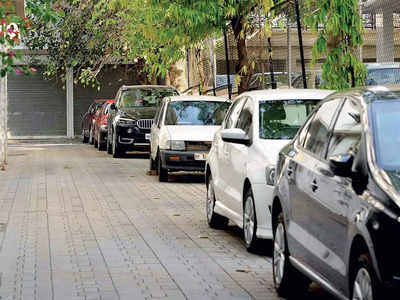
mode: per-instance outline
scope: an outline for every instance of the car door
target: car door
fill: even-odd
[[[315,168],[320,159],[325,155],[328,142],[330,129],[338,108],[342,104],[342,99],[333,99],[322,104],[317,110],[300,133],[299,138],[303,140],[289,153],[291,157],[288,159],[286,171],[285,175],[288,179],[289,185],[289,199],[291,215],[291,219],[288,230],[288,239],[290,239],[291,253],[297,259],[315,268],[320,261],[319,233],[318,228],[313,222],[323,223],[324,219],[311,220],[311,215],[314,214],[315,204]]]
[[[113,138],[114,120],[116,116],[117,110],[118,105],[121,93],[121,91],[119,90],[116,95],[114,105],[112,106],[116,109],[111,109],[111,107],[110,105],[109,114],[107,119],[108,131],[108,138],[110,142],[111,142]]]
[[[248,146],[234,143],[230,143],[228,149],[230,155],[229,160],[229,167],[230,171],[227,173],[229,185],[227,192],[229,199],[229,206],[232,208],[238,219],[242,221],[243,209],[243,190],[244,182],[247,176]],[[248,97],[241,111],[235,126],[235,128],[242,129],[251,140],[253,139],[253,123],[254,107],[253,100],[249,97]]]
[[[157,112],[152,125],[151,132],[151,136],[150,140],[151,146],[151,154],[153,158],[154,160],[156,156],[159,143],[159,134],[163,119],[164,111],[166,101],[164,100],[163,100]]]
[[[211,166],[212,168],[214,183],[214,187],[217,200],[222,202],[224,206],[226,206],[227,190],[229,184],[229,175],[231,166],[229,149],[231,144],[223,141],[220,134],[220,130],[216,134],[214,142],[214,147],[216,147],[216,165]],[[221,130],[226,129],[234,128],[242,107],[247,97],[242,97],[235,100],[227,114],[222,126]],[[230,210],[230,207],[225,207]]]
[[[346,285],[342,285],[346,277],[346,259],[345,254],[347,242],[348,216],[350,206],[353,197],[357,197],[353,190],[350,178],[335,176],[331,170],[328,161],[330,157],[347,154],[357,154],[361,136],[361,105],[355,100],[350,98],[345,100],[335,123],[330,139],[326,157],[321,159],[316,163],[313,176],[313,182],[315,182],[315,190],[313,194],[314,206],[313,213],[310,215],[312,231],[318,233],[318,240],[321,245],[322,263],[317,271],[326,278],[327,278],[336,286],[342,286],[342,292],[345,292]]]

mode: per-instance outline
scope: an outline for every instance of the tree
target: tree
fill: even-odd
[[[247,90],[250,67],[246,44],[246,38],[251,28],[249,20],[256,9],[262,8],[266,15],[273,4],[273,0],[247,0],[243,1],[231,0],[219,0],[215,1],[201,0],[194,1],[180,0],[146,0],[142,1],[136,0],[116,0],[130,10],[126,16],[130,21],[126,23],[131,25],[128,30],[130,37],[130,45],[136,54],[143,53],[147,63],[151,65],[152,71],[158,74],[164,74],[172,64],[185,55],[185,49],[192,47],[200,43],[212,35],[220,35],[223,29],[230,29],[235,37],[238,51],[238,62],[235,71],[241,75],[239,92]],[[139,41],[139,47],[133,45]]]
[[[306,4],[310,12],[306,17],[306,22],[312,29],[314,33],[318,33],[318,38],[313,48],[313,63],[322,56],[327,56],[322,68],[323,69],[322,78],[325,83],[324,87],[331,89],[335,89],[342,90],[351,87],[359,86],[364,84],[367,73],[366,68],[355,53],[358,46],[362,45],[362,32],[363,28],[359,8],[359,0],[306,0]],[[321,30],[318,29],[322,26]]]
[[[44,19],[34,19],[31,32],[24,40],[28,47],[34,50],[46,49],[48,55],[48,59],[44,75],[48,78],[56,78],[65,83],[66,70],[73,67],[74,71],[75,84],[79,82],[86,86],[96,87],[100,88],[97,76],[104,65],[117,62],[121,62],[119,59],[124,51],[124,46],[121,35],[121,27],[124,25],[118,13],[118,7],[110,7],[100,0],[55,0],[52,4],[53,8],[58,12],[58,17],[53,26],[46,26]]]

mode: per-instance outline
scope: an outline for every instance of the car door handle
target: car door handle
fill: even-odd
[[[312,180],[314,181],[311,183],[311,188],[313,192],[316,192],[317,191],[319,186],[318,185],[316,180]]]

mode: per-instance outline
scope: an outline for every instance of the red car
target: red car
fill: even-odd
[[[99,100],[94,100],[94,101],[89,107],[87,112],[83,115],[82,120],[82,131],[83,143],[88,143],[93,144],[93,129],[92,131],[93,122],[95,114],[96,113],[98,108],[102,106],[106,100],[105,100],[97,99]]]
[[[106,146],[107,134],[108,130],[107,125],[107,118],[111,103],[115,102],[114,98],[109,100],[106,100],[102,106],[96,113],[94,117],[93,135],[94,139],[94,146],[98,148],[99,150],[100,151],[105,150]]]

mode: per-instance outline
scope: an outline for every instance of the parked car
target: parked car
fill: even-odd
[[[93,134],[94,138],[94,147],[101,151],[105,150],[106,146],[107,136],[108,129],[107,131],[107,122],[108,114],[110,109],[110,105],[116,101],[112,99],[110,100],[106,100],[102,106],[101,107],[96,113],[94,119],[94,124],[93,128],[94,132]]]
[[[364,65],[367,67],[368,74],[365,83],[366,86],[383,85],[400,85],[400,63],[368,63]],[[306,73],[307,85],[310,88],[319,88],[323,84],[322,75],[320,70],[316,71],[315,70]],[[298,74],[292,82],[292,88],[303,88],[302,74]]]
[[[269,211],[272,201],[275,169],[278,153],[295,135],[317,103],[333,92],[332,91],[322,90],[301,90],[287,89],[285,90],[267,90],[247,92],[241,95],[236,99],[228,112],[220,130],[216,133],[207,162],[206,171],[207,197],[206,208],[208,224],[213,228],[220,228],[227,225],[229,219],[244,230],[244,239],[246,248],[250,251],[259,247],[259,239],[272,239],[271,215]]]
[[[101,99],[97,99],[90,105],[87,111],[82,117],[82,123],[81,121],[83,143],[88,143],[93,144],[93,122],[95,114],[97,111],[99,107],[101,107],[106,100]]]
[[[113,157],[121,157],[126,151],[141,150],[149,151],[150,143],[150,131],[156,111],[161,101],[164,97],[178,95],[179,93],[175,88],[166,86],[122,86],[119,90],[116,96],[115,103],[111,103],[108,119],[108,128],[107,149],[108,153],[113,155]]]
[[[209,96],[180,96],[166,98],[158,111],[153,125],[151,131],[151,141],[150,170],[157,170],[160,182],[168,181],[168,171],[199,171],[204,172],[205,168],[205,163],[211,144],[214,134],[219,128],[229,107],[231,102],[224,98]]]
[[[273,277],[278,294],[282,296],[296,293],[308,286],[308,279],[318,282],[325,289],[340,299],[367,300],[398,299],[400,280],[400,243],[396,242],[400,229],[400,163],[399,148],[400,134],[398,128],[400,116],[400,88],[369,87],[333,94],[317,107],[292,142],[280,151],[276,174],[276,185],[272,210],[274,237],[273,266]]]

